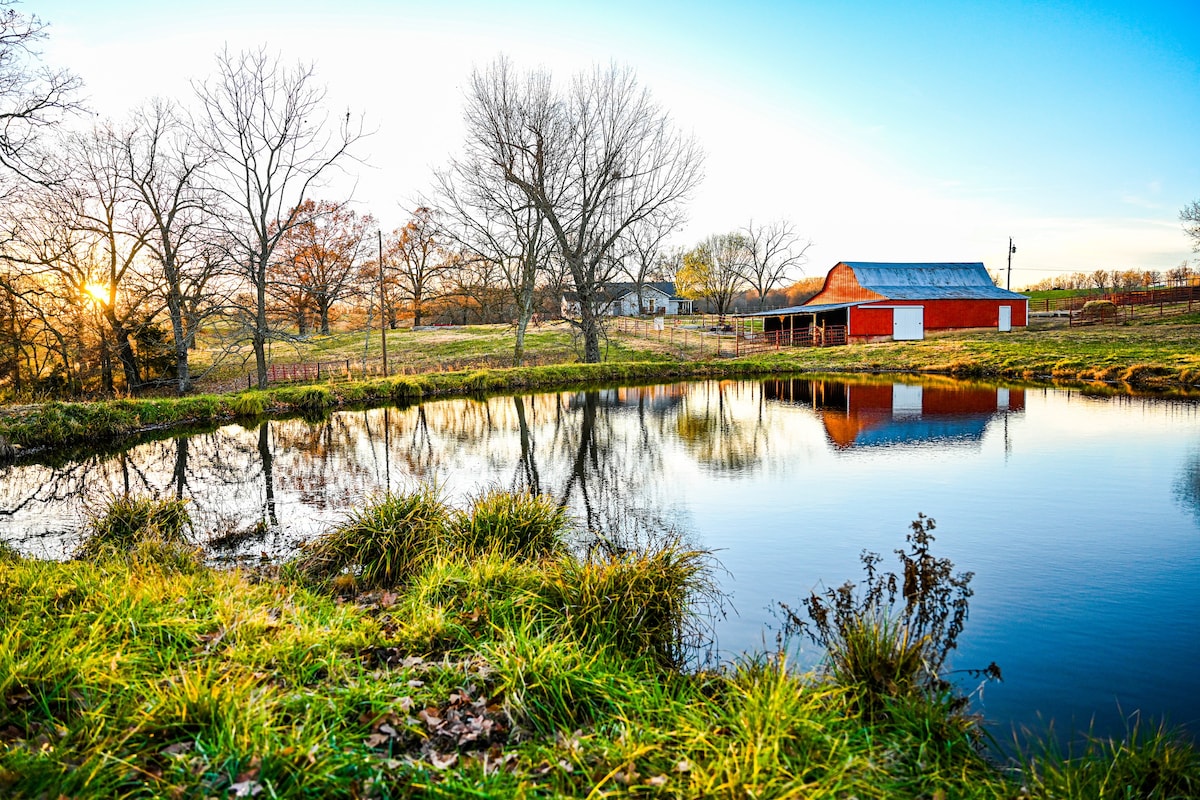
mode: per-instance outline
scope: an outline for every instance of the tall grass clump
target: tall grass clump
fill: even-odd
[[[861,557],[867,579],[859,586],[850,581],[839,587],[813,593],[802,601],[803,616],[784,603],[779,604],[785,618],[784,636],[801,633],[825,650],[827,671],[834,682],[858,693],[864,714],[871,718],[884,714],[891,700],[936,700],[947,704],[947,711],[958,712],[965,707],[966,700],[953,694],[941,672],[967,620],[973,573],[954,573],[952,561],[931,555],[935,522],[922,514],[912,523],[906,549],[897,549],[901,572],[880,571],[881,555],[864,551]],[[967,670],[979,677],[1000,680],[1000,669],[994,662],[981,670]]]
[[[265,413],[267,407],[265,394],[257,391],[241,392],[229,398],[229,407],[236,416],[243,417],[258,417]]]
[[[158,499],[142,496],[116,496],[107,500],[99,510],[91,514],[87,524],[87,533],[77,553],[80,559],[93,559],[105,557],[152,561],[181,566],[194,564],[196,556],[188,535],[191,523],[187,500],[174,498]]]
[[[651,656],[667,667],[683,666],[701,641],[706,611],[714,613],[719,594],[712,576],[710,552],[686,548],[679,540],[668,540],[648,551],[634,551],[599,559],[564,558],[546,565],[546,601],[561,609],[570,632],[582,641],[610,647],[628,657]]]
[[[431,556],[446,546],[451,530],[452,515],[434,486],[423,486],[408,494],[390,494],[363,509],[353,513],[345,523],[306,546],[304,552],[293,564],[301,574],[313,580],[330,580],[342,575],[352,576],[357,584],[365,588],[397,585],[419,572],[428,562]]]
[[[503,556],[527,559],[535,559],[562,553],[565,547],[565,535],[570,528],[571,520],[565,508],[548,496],[522,492],[511,492],[498,488],[491,488],[475,497],[468,511],[458,515],[455,525],[455,538],[467,551],[476,553],[491,551]]]

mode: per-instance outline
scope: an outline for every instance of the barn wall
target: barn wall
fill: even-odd
[[[909,301],[888,301],[888,306],[924,306],[924,326],[926,331],[946,330],[964,328],[997,328],[999,323],[998,306],[1007,305],[1012,307],[1012,327],[1023,327],[1027,325],[1027,303],[1019,301],[979,300],[913,300]],[[852,307],[851,312],[850,334],[853,338],[891,336],[893,329],[892,308]]]

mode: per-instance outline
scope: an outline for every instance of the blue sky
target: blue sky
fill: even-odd
[[[504,52],[520,66],[546,66],[562,77],[597,62],[627,62],[681,126],[694,132],[707,151],[706,179],[691,205],[691,221],[676,239],[682,244],[756,220],[785,217],[815,241],[807,274],[818,276],[839,260],[984,260],[992,269],[1003,267],[1008,235],[1015,238],[1014,288],[1058,271],[1173,267],[1193,256],[1178,223],[1178,209],[1200,195],[1200,2],[945,2],[873,3],[783,2],[391,2],[364,0],[271,2],[107,0],[27,0],[23,7],[52,23],[44,57],[81,75],[97,113],[117,117],[149,95],[188,97],[190,79],[206,76],[219,49],[266,45],[290,59],[314,60],[336,114],[348,106],[364,113],[376,133],[363,147],[368,165],[355,175],[355,198],[389,225],[398,223],[460,140],[461,89],[470,70]]]

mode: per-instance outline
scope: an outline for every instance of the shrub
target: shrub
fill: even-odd
[[[484,492],[475,498],[469,511],[459,515],[455,525],[456,538],[467,550],[476,552],[492,550],[504,556],[532,559],[559,553],[564,549],[564,536],[570,525],[570,518],[565,508],[546,495],[535,495],[527,492],[515,493],[495,488]]]
[[[409,494],[384,496],[381,500],[355,513],[343,525],[310,543],[294,565],[304,575],[316,580],[330,580],[343,573],[351,574],[364,587],[394,586],[417,573],[438,549],[445,547],[450,530],[451,514],[434,487],[424,486]]]

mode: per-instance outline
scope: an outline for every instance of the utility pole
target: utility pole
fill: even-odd
[[[1008,264],[1006,282],[1006,289],[1011,291],[1011,280],[1012,258],[1012,254],[1016,252],[1016,249],[1013,243],[1011,235],[1008,242]]]
[[[381,335],[383,370],[383,375],[386,379],[388,373],[387,341],[386,339],[387,325],[387,316],[385,308],[385,295],[384,264],[382,244],[382,229],[377,230],[378,238],[378,253],[380,280]]]

